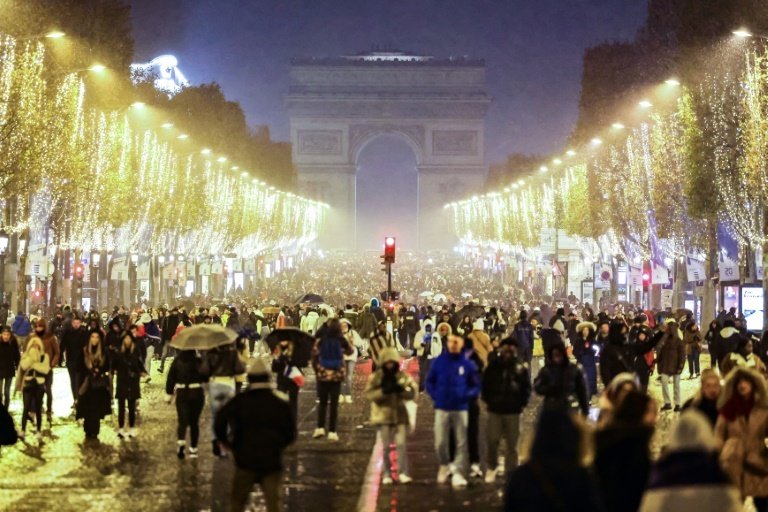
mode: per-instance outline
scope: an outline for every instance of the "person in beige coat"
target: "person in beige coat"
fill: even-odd
[[[50,359],[45,350],[42,340],[36,336],[32,336],[27,343],[26,349],[21,357],[17,385],[23,395],[23,411],[21,427],[22,431],[20,437],[25,438],[26,425],[30,418],[34,418],[38,439],[42,433],[42,406],[46,377],[51,370]]]
[[[481,317],[473,322],[473,329],[468,337],[472,342],[472,348],[482,362],[484,369],[488,364],[488,354],[494,350],[489,336],[484,329],[484,321]]]
[[[402,484],[411,483],[412,479],[409,475],[406,439],[409,420],[405,402],[416,398],[418,388],[414,380],[405,372],[400,370],[399,364],[400,360],[398,351],[394,348],[388,346],[380,354],[381,367],[370,375],[365,391],[366,396],[371,402],[371,423],[379,427],[379,434],[384,450],[384,466],[382,484],[387,485],[392,484],[392,470],[390,458],[390,449],[393,439],[396,445],[398,472],[398,482]]]
[[[740,490],[742,498],[752,497],[758,512],[768,512],[768,454],[766,449],[765,440],[768,436],[768,398],[765,381],[760,374],[751,369],[736,366],[727,377],[718,404],[720,413],[715,428],[716,437],[720,451],[720,462],[723,468]]]

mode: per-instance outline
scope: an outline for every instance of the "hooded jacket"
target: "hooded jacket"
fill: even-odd
[[[531,392],[530,375],[528,369],[516,356],[506,359],[501,353],[508,348],[501,347],[498,351],[490,353],[488,360],[488,364],[483,374],[482,385],[482,399],[487,405],[489,412],[497,414],[520,414],[528,404]]]
[[[414,345],[416,350],[416,354],[419,358],[434,359],[438,357],[443,352],[442,347],[442,343],[439,335],[432,329],[433,325],[431,320],[429,320],[424,322],[424,328],[415,334]],[[426,327],[429,326],[430,330],[428,335]]]
[[[660,344],[657,348],[657,367],[659,374],[666,375],[678,375],[682,373],[686,359],[686,351],[685,344],[679,332],[671,333],[667,332],[661,338]]]
[[[418,388],[414,380],[405,372],[398,369],[393,376],[399,391],[389,392],[385,385],[385,372],[383,368],[378,368],[368,379],[365,391],[367,399],[371,401],[371,423],[375,425],[408,425],[408,417],[405,405],[405,401],[412,400],[416,397]],[[391,361],[399,364],[399,355],[396,349],[388,348],[382,352],[380,360],[382,365]]]
[[[569,362],[565,346],[562,342],[547,348],[545,366],[541,369],[534,382],[534,388],[536,392],[544,397],[545,405],[572,410],[579,410],[585,417],[589,411],[589,401],[586,380],[581,366]],[[560,350],[563,355],[563,360],[559,365],[554,362],[552,355],[555,350]]]
[[[454,354],[446,351],[432,361],[426,381],[426,391],[432,399],[436,409],[456,411],[468,410],[469,401],[480,394],[480,377],[475,363],[469,360],[464,352]]]
[[[11,328],[13,333],[17,336],[27,336],[31,333],[32,329],[31,324],[29,320],[25,315],[21,314],[16,316],[14,320]]]

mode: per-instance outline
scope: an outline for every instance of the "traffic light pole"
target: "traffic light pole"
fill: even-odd
[[[391,263],[387,263],[387,300],[391,302],[392,292],[392,265]]]

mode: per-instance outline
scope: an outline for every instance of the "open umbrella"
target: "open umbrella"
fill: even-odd
[[[294,366],[301,367],[305,367],[309,365],[315,340],[312,336],[296,328],[280,328],[273,331],[267,336],[265,340],[271,351],[274,351],[278,344],[282,341],[291,341],[294,345],[292,358]]]
[[[424,291],[419,294],[419,297],[425,298],[427,297],[431,297],[435,294],[433,292],[429,291]]]
[[[443,294],[442,293],[438,293],[432,297],[432,301],[436,302],[445,301],[443,302],[447,301],[447,297]]]
[[[465,306],[458,310],[455,316],[460,319],[467,315],[474,319],[485,316],[485,309],[481,306],[474,304],[470,304]]]
[[[212,324],[201,324],[194,326],[185,328],[171,340],[170,346],[182,350],[207,350],[234,342],[238,336],[236,332],[220,325]]]
[[[307,303],[320,304],[325,302],[323,298],[319,295],[312,293],[306,293],[296,299],[295,303],[298,304]]]

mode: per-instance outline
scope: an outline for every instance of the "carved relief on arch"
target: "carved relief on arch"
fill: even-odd
[[[419,125],[377,124],[354,124],[349,126],[349,139],[350,161],[354,161],[362,146],[372,138],[380,134],[399,134],[403,136],[414,145],[417,152],[417,159],[421,158],[424,153],[426,134],[425,126]]]

